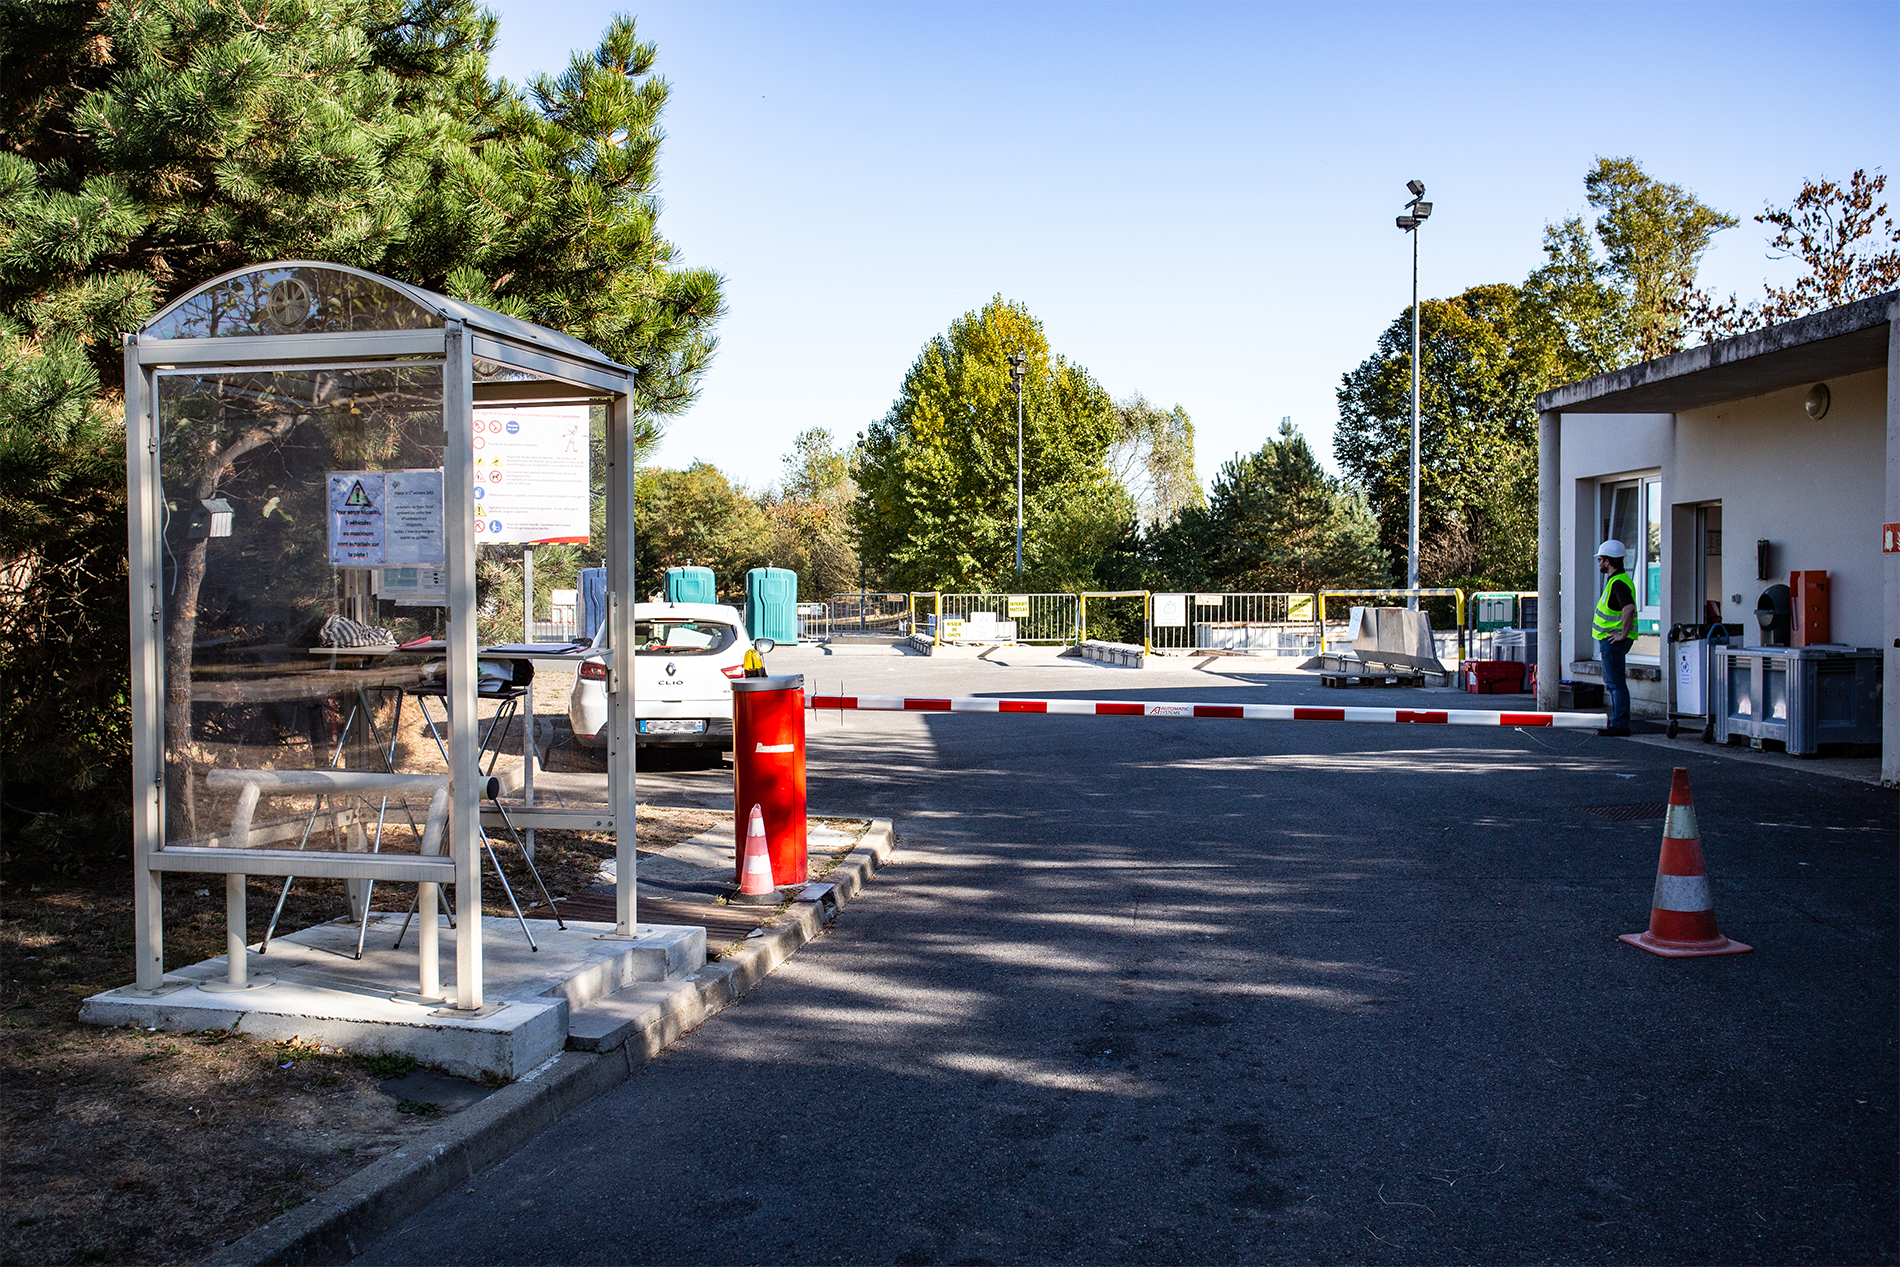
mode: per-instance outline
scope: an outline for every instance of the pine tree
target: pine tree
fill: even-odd
[[[569,331],[636,370],[635,407],[651,438],[664,418],[688,406],[711,355],[723,301],[717,274],[679,267],[673,246],[658,234],[655,165],[667,87],[631,18],[614,19],[597,49],[521,91],[487,72],[497,21],[473,0],[274,0],[266,15],[235,0],[0,0],[0,384],[0,669],[9,684],[0,712],[9,806],[25,806],[43,846],[71,804],[112,805],[117,798],[86,791],[124,783],[127,764],[121,340],[167,301],[223,272],[277,258],[310,258],[364,267]],[[9,808],[8,853],[22,832]],[[67,836],[113,838],[94,824]]]

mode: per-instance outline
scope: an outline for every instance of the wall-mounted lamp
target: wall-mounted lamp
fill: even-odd
[[[1804,403],[1806,412],[1811,419],[1819,420],[1825,417],[1831,404],[1831,392],[1825,383],[1814,385],[1808,392]]]

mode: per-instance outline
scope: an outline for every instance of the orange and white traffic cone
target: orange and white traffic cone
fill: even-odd
[[[778,893],[773,881],[772,871],[761,806],[755,804],[750,816],[739,891],[730,900],[738,903],[760,905],[778,903]]]
[[[1726,938],[1718,930],[1685,767],[1674,770],[1653,898],[1650,926],[1646,932],[1621,935],[1620,940],[1665,957],[1692,957],[1744,953],[1753,947]]]

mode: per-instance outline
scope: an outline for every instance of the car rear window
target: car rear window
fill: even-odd
[[[660,655],[677,656],[715,654],[732,645],[737,636],[734,626],[721,621],[686,619],[636,619],[634,631],[636,655]]]

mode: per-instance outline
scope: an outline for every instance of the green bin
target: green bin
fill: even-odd
[[[792,569],[756,568],[747,572],[745,580],[747,621],[748,630],[753,638],[770,638],[779,643],[796,644],[798,637],[797,605],[798,597],[798,577]]]
[[[681,603],[713,603],[717,602],[713,571],[704,567],[689,566],[667,568],[664,589],[666,601]]]

